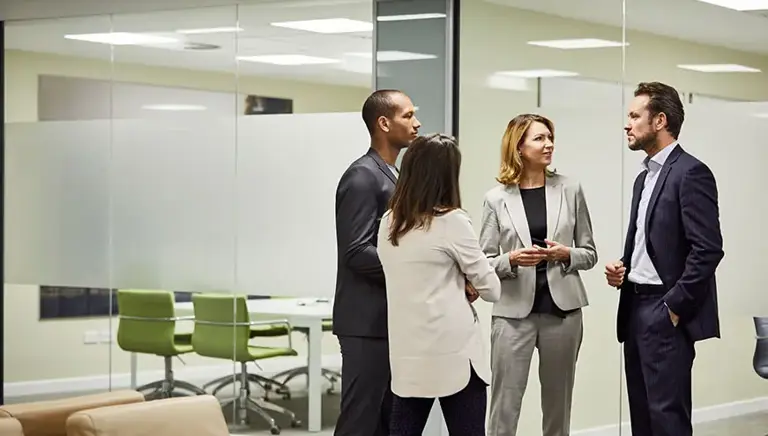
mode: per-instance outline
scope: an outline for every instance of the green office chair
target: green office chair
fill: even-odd
[[[279,393],[283,399],[288,400],[292,397],[287,385],[273,377],[265,377],[258,374],[248,373],[248,377],[250,381],[259,385],[265,392],[265,399],[268,399],[269,393],[275,391]],[[268,338],[281,337],[290,335],[291,331],[285,324],[276,324],[274,325],[255,325],[251,327],[250,339],[259,338]],[[229,385],[238,382],[238,380],[229,375],[210,381],[204,385],[203,389],[207,390],[214,386],[212,394],[216,395],[223,389]]]
[[[308,376],[308,366],[303,366],[287,370],[274,375],[272,378],[280,383],[276,391],[277,393],[285,398],[290,398],[290,391],[287,385],[290,381],[300,376]],[[324,378],[330,383],[330,387],[325,391],[329,394],[334,394],[336,385],[342,376],[339,372],[325,368],[321,368],[321,372]],[[322,332],[330,332],[334,329],[332,320],[324,320],[322,324]],[[294,330],[308,335],[307,329],[301,328],[294,328]]]
[[[117,338],[118,345],[122,350],[135,353],[151,354],[163,357],[165,361],[165,378],[137,388],[138,392],[152,391],[144,396],[149,400],[160,398],[207,394],[204,390],[188,382],[174,379],[172,364],[174,358],[193,351],[190,334],[177,334],[175,330],[177,321],[194,319],[190,317],[176,317],[174,306],[174,293],[165,291],[135,290],[119,290],[117,294],[119,319]]]
[[[250,383],[254,380],[252,374],[248,374],[247,363],[269,358],[288,356],[296,356],[297,352],[292,348],[291,335],[287,334],[288,348],[254,346],[249,344],[253,327],[282,325],[290,333],[291,327],[287,320],[250,321],[246,297],[241,295],[211,294],[195,294],[193,298],[195,318],[195,328],[192,337],[192,343],[196,353],[202,356],[232,360],[240,363],[242,371],[237,375],[240,385],[239,396],[223,402],[222,406],[233,404],[237,414],[237,426],[248,427],[248,410],[256,413],[269,424],[271,433],[275,435],[280,434],[280,428],[272,417],[267,413],[267,409],[286,415],[290,418],[292,427],[297,427],[301,424],[293,412],[271,403],[252,399],[250,395]]]

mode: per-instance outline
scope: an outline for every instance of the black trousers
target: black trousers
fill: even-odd
[[[439,398],[440,404],[446,424],[450,436],[486,436],[485,427],[487,392],[487,385],[472,369],[468,385],[462,390],[453,395]],[[434,398],[404,398],[394,395],[391,429],[390,436],[421,436],[426,424],[435,400]]]
[[[694,344],[682,326],[675,327],[670,318],[669,312],[660,295],[646,295],[638,294],[633,297],[629,334],[624,346],[625,365],[632,431],[633,436],[692,436],[691,412],[692,408],[691,375],[695,352]]]
[[[388,343],[387,339],[339,336],[342,359],[341,407],[333,436],[389,436],[389,425],[391,417],[392,399]]]

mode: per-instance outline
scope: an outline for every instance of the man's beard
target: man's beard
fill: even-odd
[[[656,143],[658,134],[655,132],[651,132],[641,137],[636,137],[634,142],[629,144],[629,148],[633,151],[646,150],[653,147]]]

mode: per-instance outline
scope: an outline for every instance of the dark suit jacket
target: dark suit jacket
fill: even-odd
[[[377,242],[379,222],[395,189],[396,178],[378,153],[370,148],[366,154],[351,164],[342,176],[336,191],[336,225],[338,262],[336,287],[333,311],[333,333],[338,336],[387,338],[387,305],[384,273],[377,252]]]
[[[685,328],[693,341],[720,336],[715,271],[724,255],[722,248],[722,238],[719,220],[718,195],[714,176],[706,165],[685,151],[678,145],[670,154],[662,168],[651,196],[646,217],[646,241],[648,254],[664,285],[668,290],[663,298],[669,309],[680,317],[678,328]],[[646,174],[645,170],[639,175],[634,184],[630,220],[626,240],[623,261],[627,269],[620,297],[617,322],[618,341],[623,342],[627,338],[633,291],[626,286],[633,251],[639,202]]]

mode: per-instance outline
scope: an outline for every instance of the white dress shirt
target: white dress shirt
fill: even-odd
[[[679,145],[674,142],[652,157],[644,159],[642,165],[647,172],[638,208],[636,223],[637,228],[634,240],[634,248],[631,259],[631,267],[628,277],[629,281],[637,284],[658,285],[663,284],[661,279],[651,260],[647,251],[645,222],[650,199],[662,168],[671,152]]]
[[[483,300],[494,302],[500,298],[501,286],[495,271],[481,249],[467,214],[461,210],[455,210],[434,218],[428,229],[413,229],[400,238],[396,247],[388,240],[391,215],[388,211],[382,218],[378,235],[378,253],[386,278],[389,347],[392,392],[401,397],[438,398],[451,395],[464,389],[469,382],[472,368],[481,379],[490,384],[491,375],[489,353],[485,346],[486,340],[475,313],[465,294],[465,281],[470,280]]]

